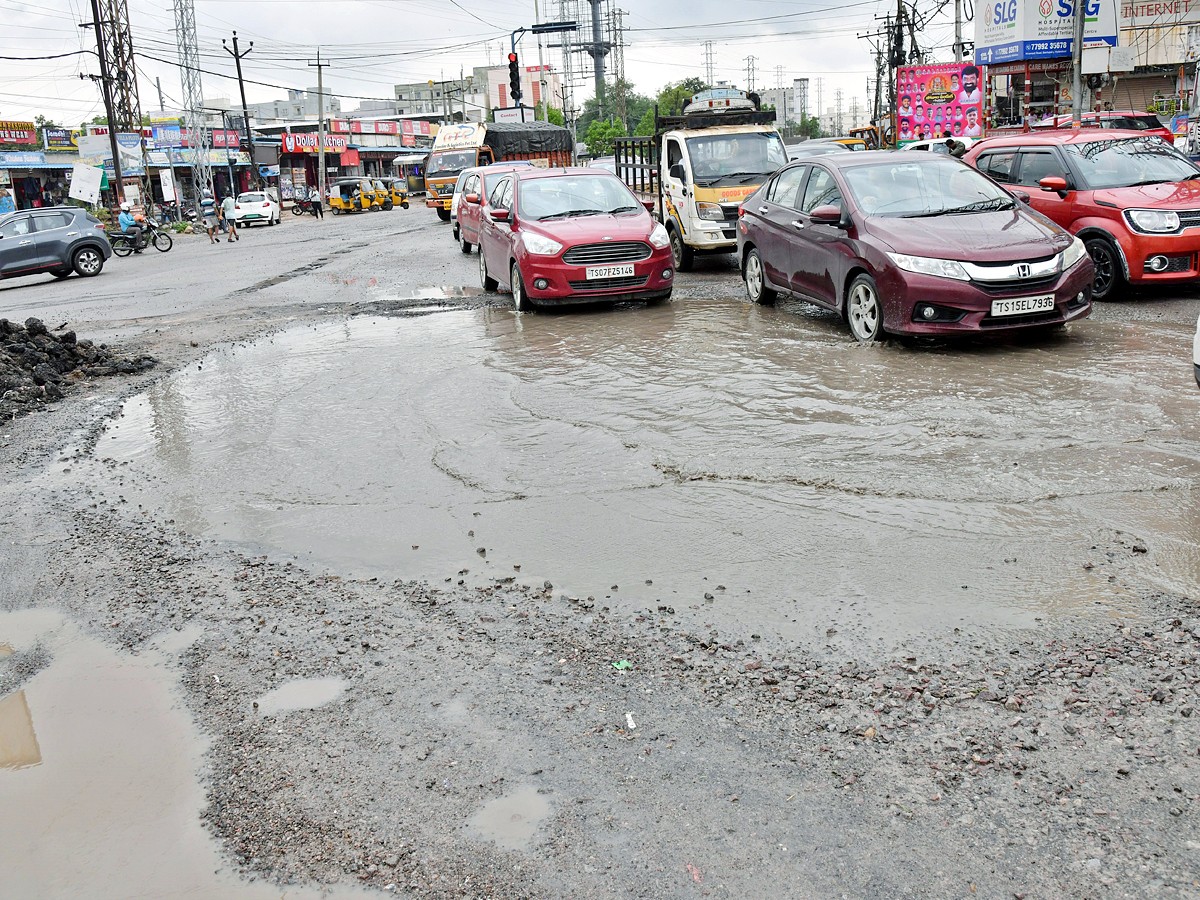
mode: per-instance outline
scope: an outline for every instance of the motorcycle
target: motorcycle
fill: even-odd
[[[155,249],[161,252],[168,252],[173,247],[173,240],[168,230],[155,220],[148,218],[142,225],[142,241],[143,247],[152,245]],[[112,246],[114,255],[124,257],[129,255],[139,248],[135,247],[133,238],[122,231],[108,231],[108,237]]]
[[[305,214],[314,212],[312,201],[307,198],[301,198],[293,200],[292,214],[296,216],[300,216]]]

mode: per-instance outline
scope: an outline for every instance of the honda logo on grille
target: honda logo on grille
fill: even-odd
[[[1030,264],[1017,264],[1016,271],[1017,276],[1022,279],[1030,277],[1032,270]]]

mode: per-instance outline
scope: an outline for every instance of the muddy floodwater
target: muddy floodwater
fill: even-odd
[[[1056,335],[997,344],[856,346],[837,324],[789,303],[774,309],[714,301],[559,315],[476,308],[414,318],[361,317],[293,328],[257,342],[220,349],[128,402],[86,463],[63,478],[102,478],[106,491],[199,535],[349,573],[387,578],[552,581],[556,590],[615,609],[654,610],[790,640],[895,642],[959,626],[1027,624],[1061,610],[1120,609],[1125,589],[1092,571],[1089,555],[1101,537],[1148,548],[1130,564],[1161,587],[1190,591],[1200,565],[1193,536],[1200,531],[1200,426],[1183,331],[1171,325],[1088,324]]]

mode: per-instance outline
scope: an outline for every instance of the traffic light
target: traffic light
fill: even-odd
[[[521,83],[521,76],[517,54],[511,51],[508,55],[509,79],[510,94],[513,102],[519,105],[522,96]]]

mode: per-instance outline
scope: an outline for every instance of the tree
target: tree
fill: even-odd
[[[627,131],[623,124],[599,120],[595,120],[589,125],[584,138],[588,150],[588,154],[594,157],[608,156],[614,154],[614,138],[627,136]]]
[[[708,89],[709,85],[698,77],[691,77],[681,81],[667,84],[660,90],[656,101],[659,107],[659,113],[664,116],[681,114],[685,103],[695,94]]]
[[[545,103],[541,102],[535,107],[535,117],[539,120],[546,120],[555,125],[565,126],[565,118],[561,110],[553,107],[549,108],[548,115]]]

